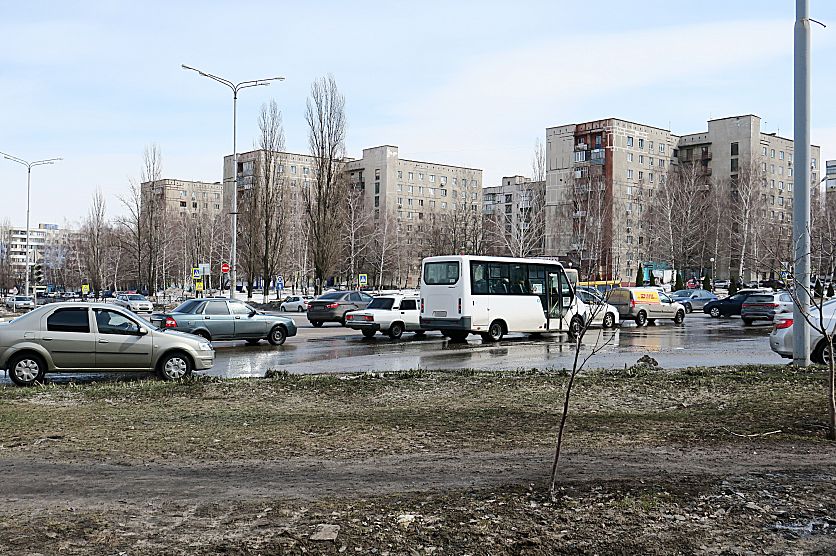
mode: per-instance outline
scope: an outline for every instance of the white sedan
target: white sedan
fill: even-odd
[[[419,297],[412,295],[393,294],[375,297],[365,309],[348,312],[345,317],[345,326],[355,330],[360,330],[365,338],[371,338],[379,331],[394,339],[400,338],[404,332],[413,332],[417,335],[422,335],[426,332],[420,328]]]
[[[811,329],[810,340],[810,358],[814,363],[826,364],[831,355],[827,337],[815,328],[827,330],[829,334],[833,334],[836,326],[836,298],[824,303],[822,307],[823,327],[818,309],[813,307],[810,311],[810,322],[814,325]],[[793,358],[793,334],[794,320],[792,314],[775,315],[772,332],[769,337],[771,349],[782,357],[787,358]]]
[[[308,301],[314,298],[310,296],[295,296],[289,296],[280,304],[280,311],[301,312],[305,312],[308,308]]]
[[[618,309],[612,305],[606,302],[604,298],[596,291],[590,289],[579,287],[576,291],[576,296],[587,305],[592,316],[592,324],[601,326],[606,329],[615,327],[620,324],[620,319]]]

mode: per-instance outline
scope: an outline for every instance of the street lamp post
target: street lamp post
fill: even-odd
[[[57,161],[64,160],[61,158],[56,158],[40,160],[30,162],[6,153],[0,152],[5,159],[15,162],[27,167],[27,199],[26,222],[25,264],[25,295],[29,296],[30,282],[29,271],[31,254],[30,253],[30,202],[31,180],[31,171],[32,167],[36,166],[52,164]]]
[[[223,78],[186,65],[180,64],[183,69],[194,71],[200,75],[209,78],[230,88],[233,94],[233,182],[234,186],[232,198],[231,217],[231,236],[232,234],[230,261],[230,299],[234,299],[237,279],[237,232],[238,200],[237,141],[237,97],[240,90],[251,87],[269,85],[271,81],[281,81],[285,79],[281,76],[235,83]]]
[[[712,267],[711,274],[711,291],[713,292],[715,289],[716,276],[715,273],[715,258],[711,256],[710,260],[711,266]]]

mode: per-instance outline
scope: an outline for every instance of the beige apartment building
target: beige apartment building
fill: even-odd
[[[47,251],[51,246],[57,246],[61,239],[62,230],[55,224],[42,224],[29,229],[28,240],[30,254],[29,261],[30,265],[45,262]],[[7,245],[9,262],[13,273],[17,276],[25,276],[26,266],[27,229],[23,227],[12,227],[7,230]]]
[[[221,182],[207,182],[171,179],[162,179],[154,181],[141,183],[143,198],[149,193],[159,196],[163,204],[164,214],[185,218],[213,218],[224,214],[224,191]]]
[[[469,210],[477,218],[482,208],[482,171],[478,169],[400,158],[398,146],[384,145],[363,149],[361,158],[347,158],[345,168],[347,182],[363,194],[365,208],[373,219],[385,213],[396,219],[396,229],[407,249],[402,255],[409,263],[403,274],[415,277],[420,260],[421,242],[417,235],[431,219],[433,215]],[[310,155],[285,152],[280,154],[276,172],[289,181],[293,202],[301,202],[301,190],[315,180],[315,159]],[[238,188],[243,190],[252,186],[264,163],[263,151],[258,150],[238,154]],[[230,204],[234,187],[232,155],[224,157],[224,198]]]
[[[534,181],[529,177],[515,175],[502,177],[500,185],[484,187],[482,192],[483,202],[483,212],[485,224],[494,223],[492,233],[502,233],[502,240],[495,248],[496,253],[514,256],[519,255],[521,251],[528,256],[542,256],[545,248],[544,205],[545,181]]]
[[[650,205],[653,190],[664,178],[671,164],[677,164],[676,153],[678,137],[665,129],[614,118],[547,128],[546,133],[547,174],[546,179],[546,226],[545,247],[546,255],[558,257],[579,266],[584,274],[605,279],[634,277],[648,245],[648,233],[644,216]]]
[[[614,119],[566,125],[547,129],[547,254],[591,265],[590,272],[631,281],[636,274],[637,264],[648,261],[648,236],[644,220],[655,190],[666,178],[671,165],[696,165],[708,183],[728,183],[731,190],[745,171],[762,181],[763,192],[760,198],[756,216],[763,219],[777,241],[789,241],[792,217],[793,140],[761,131],[761,119],[753,114],[708,120],[706,131],[679,136],[661,128]],[[812,182],[817,185],[820,180],[820,148],[814,145],[811,150]],[[716,260],[717,276],[727,277],[731,271],[731,260]],[[746,277],[754,277],[754,269],[745,269]]]

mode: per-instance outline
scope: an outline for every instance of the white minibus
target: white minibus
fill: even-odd
[[[552,260],[478,256],[436,256],[423,259],[420,286],[420,324],[422,329],[440,331],[449,338],[462,341],[471,333],[480,334],[486,341],[497,341],[510,332],[536,333],[565,332],[575,335],[579,333],[589,315],[588,307],[576,297],[570,280],[560,263]]]

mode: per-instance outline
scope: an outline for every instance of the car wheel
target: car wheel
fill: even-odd
[[[257,339],[247,339],[246,341],[247,345],[254,346],[259,344],[261,340]]]
[[[297,312],[301,312],[299,313],[305,312],[305,310],[303,306],[299,306],[297,310]]]
[[[361,330],[362,334],[365,338],[372,338],[376,335],[376,331],[372,329],[363,329],[362,332]]]
[[[341,326],[345,327],[346,325],[346,315],[344,314],[339,318],[338,322],[339,322]]]
[[[206,331],[199,331],[194,334],[203,338],[207,341],[211,341],[211,337],[209,333]]]
[[[389,329],[388,334],[392,339],[399,339],[402,335],[404,331],[404,328],[402,324],[397,322],[391,324]]]
[[[285,305],[280,305],[280,309],[279,307],[280,312],[286,312],[287,310]]]
[[[602,327],[606,329],[613,328],[615,325],[615,317],[613,313],[606,313],[603,318],[602,323]]]
[[[692,311],[692,305],[689,303],[684,304],[685,313],[691,313]]]
[[[645,311],[638,311],[640,312],[636,315],[635,320],[637,326],[644,326],[647,322],[647,315]]]
[[[683,323],[685,318],[685,312],[680,310],[679,312],[678,310],[674,318],[674,323],[678,325]]]
[[[183,379],[191,375],[192,371],[192,366],[191,362],[187,356],[181,352],[174,352],[164,355],[158,364],[158,375],[164,380],[170,381]]]
[[[710,316],[713,318],[719,318],[721,314],[720,308],[716,307],[712,307],[709,312]]]
[[[750,326],[753,324],[753,320],[752,319],[744,318],[742,319],[744,326]]]
[[[312,326],[316,328],[319,328],[323,326],[323,322],[321,321],[311,321]]]
[[[271,345],[276,346],[282,345],[286,339],[286,334],[283,328],[277,325],[272,328],[269,335],[268,340]]]
[[[570,337],[575,338],[579,338],[582,332],[584,324],[582,318],[576,315],[571,320],[569,326],[569,333]]]
[[[40,356],[30,353],[23,353],[14,356],[9,360],[8,369],[10,378],[16,385],[27,387],[42,382],[46,371],[46,363]]]
[[[822,340],[819,343],[813,351],[811,355],[811,361],[817,364],[828,364],[829,360],[831,356],[830,352],[830,348],[826,339]]]
[[[484,341],[489,342],[493,342],[500,341],[504,334],[504,327],[500,321],[493,321],[490,325],[487,332],[481,335]]]

